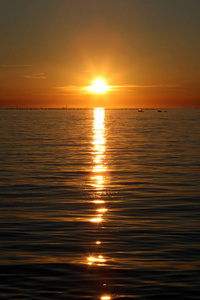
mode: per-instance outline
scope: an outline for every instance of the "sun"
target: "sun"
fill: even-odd
[[[96,93],[106,93],[104,92],[108,91],[108,87],[103,79],[96,79],[93,83],[93,85],[88,87],[88,91],[89,90]]]

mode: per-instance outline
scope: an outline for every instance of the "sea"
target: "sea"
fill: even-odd
[[[96,108],[92,109],[75,109],[47,110],[0,109],[0,295],[0,299],[47,300],[51,299],[82,300],[131,300],[189,300],[200,299],[200,134],[200,109],[170,109],[158,111],[157,109],[113,109]]]

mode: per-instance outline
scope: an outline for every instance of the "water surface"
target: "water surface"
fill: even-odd
[[[144,110],[143,114],[135,110],[112,110],[97,109],[93,110],[46,110],[0,110],[1,164],[0,180],[1,216],[0,299],[136,299],[140,300],[159,299],[200,299],[199,247],[200,243],[199,225],[199,192],[200,113],[198,109],[173,109],[159,113],[155,110]]]

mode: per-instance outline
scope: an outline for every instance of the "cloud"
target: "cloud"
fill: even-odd
[[[123,91],[130,92],[134,90],[134,89],[147,88],[157,89],[161,88],[174,88],[178,86],[176,85],[108,85],[108,89],[107,93],[110,93],[119,91]],[[91,93],[91,92],[88,88],[88,86],[78,86],[71,85],[67,86],[59,87],[55,87],[53,88],[61,91],[65,93],[76,93],[80,94]]]
[[[24,75],[23,77],[29,79],[46,79],[47,78],[45,74],[46,73],[39,72],[41,73],[36,73],[28,75]]]
[[[177,87],[177,85],[117,85],[113,86],[109,86],[109,88],[170,88]]]
[[[85,74],[89,73],[93,73],[89,70],[85,70],[83,71],[79,71],[79,73],[87,73]]]
[[[86,89],[88,88],[84,86],[77,86],[69,85],[71,86],[58,87],[54,87],[54,89],[60,90],[60,91],[68,93],[85,93]]]
[[[30,67],[33,65],[23,64],[0,64],[0,68],[25,68]]]

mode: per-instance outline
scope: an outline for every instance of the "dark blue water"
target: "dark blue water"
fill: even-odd
[[[1,214],[0,239],[0,299],[135,299],[139,300],[162,299],[200,299],[200,223],[199,219],[200,197],[199,157],[200,149],[200,110],[173,109],[159,113],[155,110],[145,110],[142,114],[136,110],[96,110],[81,110],[46,111],[38,110],[0,110],[0,159],[1,163],[0,182],[0,210]]]

